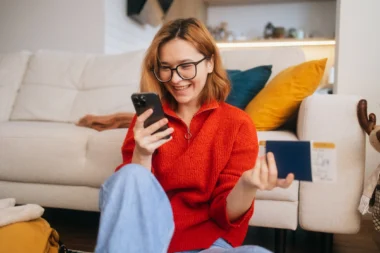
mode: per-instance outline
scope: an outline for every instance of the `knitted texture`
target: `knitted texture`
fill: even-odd
[[[169,108],[168,104],[164,103],[164,111],[169,121],[169,126],[174,128],[173,139],[156,150],[153,156],[152,171],[167,194],[173,210],[175,226],[175,231],[169,247],[169,252],[174,252],[208,248],[217,238],[223,238],[234,247],[241,245],[245,237],[248,227],[248,223],[253,213],[253,202],[250,209],[241,217],[232,223],[229,221],[226,209],[226,198],[244,171],[253,168],[258,154],[258,143],[256,130],[250,117],[243,111],[230,105],[214,101],[202,106],[194,116],[189,127]],[[122,148],[123,164],[119,165],[116,170],[131,162],[135,144],[133,136],[133,129],[137,117],[133,118]],[[190,140],[184,137],[191,136]]]

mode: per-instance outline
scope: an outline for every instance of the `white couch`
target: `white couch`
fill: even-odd
[[[97,56],[95,55],[48,51],[39,51],[34,53],[24,52],[0,55],[0,198],[15,197],[18,203],[37,203],[43,206],[92,211],[98,211],[98,199],[99,187],[121,162],[121,148],[127,129],[118,129],[99,132],[88,128],[78,127],[73,124],[86,114],[103,115],[118,112],[134,112],[130,99],[131,93],[138,90],[141,64],[145,52],[139,51],[115,55]],[[298,225],[307,230],[329,233],[357,233],[360,226],[360,216],[357,209],[362,188],[364,169],[365,136],[358,123],[356,115],[356,105],[359,100],[357,96],[329,95],[313,95],[302,102],[298,117],[296,133],[284,131],[258,132],[259,140],[279,139],[284,140],[318,140],[335,142],[337,147],[338,183],[308,183],[295,181],[289,189],[278,189],[268,192],[259,192],[256,202],[255,212],[250,222],[251,226],[259,226],[295,230]],[[306,61],[301,49],[294,48],[280,48],[276,49],[258,49],[222,50],[223,63],[227,69],[245,69],[264,64],[273,64],[273,72],[271,78],[284,68]]]

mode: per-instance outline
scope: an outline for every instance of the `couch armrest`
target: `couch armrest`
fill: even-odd
[[[302,102],[298,117],[297,128],[297,136],[301,140],[330,141],[336,143],[337,153],[337,179],[336,183],[319,183],[301,182],[300,187],[299,210],[299,218],[300,226],[306,230],[330,233],[348,233],[350,234],[359,232],[361,219],[358,207],[362,192],[365,163],[365,135],[359,124],[357,117],[357,104],[361,97],[349,95],[314,95],[309,97]]]

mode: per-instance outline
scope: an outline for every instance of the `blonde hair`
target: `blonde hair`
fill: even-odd
[[[204,25],[198,20],[194,18],[190,18],[186,19],[179,19],[166,23],[157,33],[147,51],[143,64],[140,88],[142,92],[155,92],[159,94],[160,98],[168,102],[172,109],[177,109],[177,102],[167,89],[156,79],[152,70],[158,67],[159,63],[159,50],[162,45],[173,39],[178,38],[189,42],[204,56],[214,60],[214,67],[213,72],[208,75],[205,87],[203,89],[200,95],[199,101],[201,104],[215,100],[219,102],[224,101],[227,97],[231,89],[227,74],[222,64],[219,51],[213,38]]]

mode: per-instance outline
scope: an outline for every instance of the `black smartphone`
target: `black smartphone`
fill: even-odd
[[[161,101],[158,95],[158,94],[151,92],[143,92],[141,93],[133,93],[131,96],[132,101],[137,115],[139,116],[147,110],[149,109],[153,109],[153,113],[145,120],[144,125],[145,128],[158,121],[166,117],[165,116],[162,106]],[[166,130],[169,126],[166,124],[156,131],[155,133]],[[163,138],[170,138],[170,135],[167,136]]]

